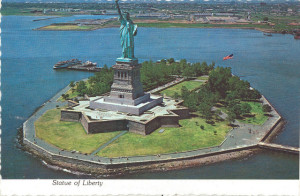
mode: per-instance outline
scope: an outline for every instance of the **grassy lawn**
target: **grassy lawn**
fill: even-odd
[[[189,91],[190,89],[190,91],[199,87],[203,84],[204,84],[204,83],[197,81],[185,81],[183,82],[182,82],[178,84],[164,90],[160,92],[163,96],[165,93],[165,95],[170,97],[174,96],[175,92],[177,92],[180,96],[181,94],[181,88],[184,86],[186,86]]]
[[[168,153],[188,151],[206,147],[215,146],[220,144],[225,138],[226,134],[230,129],[230,127],[226,125],[226,121],[214,123],[215,125],[206,124],[205,120],[199,117],[195,117],[188,119],[180,120],[180,125],[183,127],[175,128],[166,127],[157,129],[157,130],[149,135],[144,136],[129,132],[122,136],[102,150],[98,152],[97,156],[114,157],[127,156],[148,155]],[[158,133],[160,129],[166,130],[162,133]],[[204,126],[204,131],[199,127],[202,125]],[[218,132],[214,135],[214,131]],[[197,126],[196,121],[198,124]]]
[[[68,94],[69,95],[68,99],[72,99],[79,96],[79,93],[76,91],[77,87],[77,83],[74,87],[69,89],[65,94]],[[89,82],[85,81],[85,83],[88,89],[89,87],[90,89],[91,85]],[[61,96],[60,96],[57,101],[67,101]],[[75,90],[72,90],[73,89]]]
[[[165,23],[159,22],[155,23],[137,22],[136,24],[141,27],[148,27],[165,28],[169,28],[173,27],[178,28],[222,28],[226,27],[231,28],[258,28],[271,29],[271,27],[265,24],[212,24],[194,23],[171,23],[163,22]]]
[[[199,80],[208,80],[208,76],[200,76],[196,78]]]
[[[53,24],[51,25],[39,28],[39,30],[91,30],[95,28],[93,25],[86,26],[70,25],[57,25]]]
[[[240,122],[249,124],[260,125],[264,124],[268,118],[268,117],[264,115],[264,113],[262,109],[262,104],[257,102],[247,102],[251,107],[251,115],[252,113],[253,117],[247,117],[242,120],[239,120]]]
[[[268,17],[269,20],[268,21],[275,24],[274,29],[275,31],[279,32],[283,30],[286,30],[291,31],[291,30],[300,28],[300,25],[295,26],[287,25],[292,22],[299,23],[300,21],[299,16],[274,16],[274,15],[258,13],[259,14],[255,14],[252,18],[253,20],[258,21],[258,20],[263,21],[264,16],[265,17]]]
[[[60,110],[56,109],[53,109],[48,111],[39,119],[35,122],[35,126],[36,132],[37,137],[49,143],[62,149],[69,150],[74,150],[78,151],[82,153],[91,153],[95,150],[100,146],[107,142],[121,132],[116,132],[93,134],[86,134],[82,126],[79,122],[66,122],[60,121]]]
[[[77,86],[73,87],[73,89],[76,89],[74,90],[72,90],[72,88],[67,91],[68,92],[64,93],[69,95],[69,99],[75,98],[75,97],[79,96],[79,93],[76,91]],[[67,101],[61,96],[60,96],[57,101]]]

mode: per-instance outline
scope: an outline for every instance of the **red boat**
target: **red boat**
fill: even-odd
[[[294,35],[294,39],[300,39],[300,29],[297,29],[293,30]]]

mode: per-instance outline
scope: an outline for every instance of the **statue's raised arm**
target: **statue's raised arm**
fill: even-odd
[[[120,27],[120,35],[122,50],[122,57],[118,60],[135,59],[134,54],[134,37],[137,33],[137,25],[134,24],[130,18],[130,16],[128,12],[124,12],[123,15],[119,7],[118,0],[115,0],[119,16],[119,20],[121,24]]]
[[[118,1],[120,0],[115,0],[116,4],[116,5],[120,19],[123,18],[121,11],[119,7]]]

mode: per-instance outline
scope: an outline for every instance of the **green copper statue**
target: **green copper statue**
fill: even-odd
[[[119,7],[118,0],[115,0],[119,15],[119,21],[121,22],[120,31],[120,35],[122,50],[122,57],[117,59],[117,60],[124,61],[128,60],[128,61],[137,59],[134,56],[134,37],[137,33],[137,25],[134,24],[130,18],[129,14],[128,12],[124,12],[123,16]]]

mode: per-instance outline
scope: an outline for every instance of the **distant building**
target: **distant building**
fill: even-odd
[[[204,22],[206,21],[206,17],[209,16],[213,16],[213,14],[211,13],[198,13],[194,14],[191,14],[190,17],[190,21],[200,21]]]
[[[152,12],[154,13],[140,13],[135,16],[137,18],[169,18],[170,16],[166,14],[162,13],[156,13]]]
[[[215,23],[219,23],[226,22],[226,23],[231,22],[236,22],[237,18],[235,17],[206,17],[206,20],[209,22]]]
[[[235,16],[235,14],[233,13],[216,13],[213,15],[218,16]]]
[[[266,6],[266,3],[265,2],[261,2],[260,5],[261,6]]]

